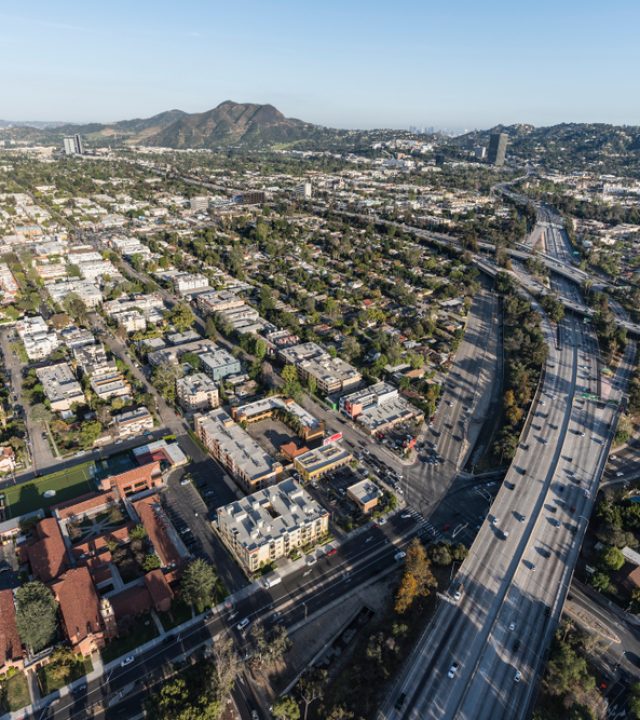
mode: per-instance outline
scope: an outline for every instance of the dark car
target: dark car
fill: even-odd
[[[396,710],[400,710],[403,706],[406,699],[406,693],[401,693],[396,701],[395,706],[394,706]]]

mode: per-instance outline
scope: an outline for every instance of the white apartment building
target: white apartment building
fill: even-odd
[[[295,481],[288,479],[217,509],[217,528],[224,542],[247,572],[254,573],[263,566],[288,555],[297,548],[308,548],[319,542],[328,532],[329,513],[321,506]]]
[[[176,392],[180,405],[188,412],[217,408],[219,404],[219,394],[217,385],[205,373],[196,373],[180,378],[176,378]]]
[[[178,273],[172,277],[174,288],[177,293],[183,295],[188,295],[204,291],[210,288],[208,280],[204,275],[197,273],[193,273],[181,272],[183,273]]]
[[[112,419],[113,425],[113,434],[114,438],[121,438],[137,436],[153,429],[154,423],[152,415],[144,405],[137,408],[113,415]]]

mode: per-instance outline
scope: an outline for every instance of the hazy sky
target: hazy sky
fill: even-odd
[[[540,126],[569,120],[640,124],[640,0],[509,0],[295,0],[207,0],[111,0],[107,2],[59,0],[12,3],[0,1],[0,119],[106,121],[151,115],[174,107],[190,112],[206,110],[227,99],[243,102],[272,103],[286,115],[321,124],[343,127],[405,127],[412,125],[487,127],[499,123],[529,122]]]

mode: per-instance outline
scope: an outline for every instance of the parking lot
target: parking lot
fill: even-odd
[[[412,422],[407,423],[403,423],[384,431],[376,433],[373,437],[381,444],[391,451],[402,457],[406,457],[410,455],[412,451],[412,444],[420,430],[420,425]]]
[[[371,516],[362,513],[357,505],[347,496],[347,489],[352,485],[366,478],[376,481],[370,472],[360,464],[356,469],[345,466],[314,480],[307,484],[306,488],[314,498],[324,506],[331,514],[331,518],[334,524],[347,531],[366,523]]]
[[[273,418],[269,418],[250,424],[247,428],[248,434],[268,453],[274,457],[278,457],[282,445],[293,442],[300,447],[305,444],[295,431],[294,431],[281,421]]]

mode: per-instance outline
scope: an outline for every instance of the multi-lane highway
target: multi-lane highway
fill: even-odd
[[[635,350],[629,345],[611,388],[610,404],[591,402],[581,395],[598,393],[598,348],[591,328],[575,316],[567,316],[556,331],[546,320],[543,325],[549,353],[539,395],[534,402],[532,422],[527,426],[513,462],[451,591],[442,602],[380,712],[380,718],[466,718],[470,720],[525,717],[530,708],[538,674],[561,611],[613,435],[622,394],[631,371]],[[547,251],[569,263],[567,240],[560,228],[551,228],[546,234]],[[564,280],[558,280],[559,290],[579,300],[578,289]]]

